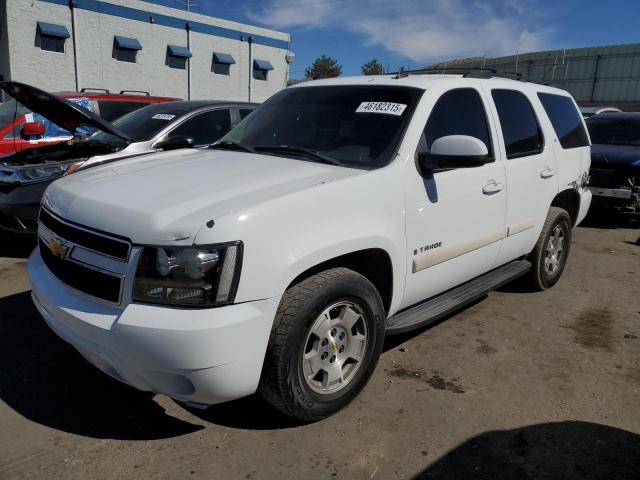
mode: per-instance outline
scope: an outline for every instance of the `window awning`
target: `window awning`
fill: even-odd
[[[37,34],[42,35],[58,38],[70,38],[70,34],[67,28],[63,25],[59,25],[43,22],[37,22]]]
[[[186,47],[177,46],[173,45],[168,45],[168,51],[169,55],[176,57],[187,58],[191,58],[192,54],[188,48]]]
[[[114,42],[116,47],[118,48],[132,50],[142,50],[142,46],[138,40],[134,38],[125,37],[121,36],[114,36]]]
[[[254,62],[254,68],[261,70],[272,70],[274,69],[272,65],[269,61],[255,59]]]
[[[231,64],[236,64],[234,57],[232,55],[223,53],[213,52],[213,59],[215,63],[232,65]]]

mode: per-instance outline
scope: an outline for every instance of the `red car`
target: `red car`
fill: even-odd
[[[61,142],[72,138],[72,133],[34,113],[10,97],[5,103],[0,104],[0,156],[12,154],[23,150]],[[145,92],[136,92],[112,94],[105,90],[100,93],[83,90],[79,93],[75,92],[60,92],[55,95],[73,102],[89,110],[110,122],[125,114],[150,104],[175,101],[180,99],[150,96]]]

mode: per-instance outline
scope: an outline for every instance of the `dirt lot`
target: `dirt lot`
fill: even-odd
[[[0,246],[0,318],[0,478],[70,479],[107,478],[333,479],[446,478],[640,479],[640,246],[634,244],[640,235],[639,228],[611,228],[596,220],[576,230],[568,267],[560,283],[549,292],[531,294],[511,285],[433,327],[401,338],[390,338],[373,379],[363,393],[350,407],[330,419],[311,425],[296,425],[254,397],[201,411],[186,409],[166,397],[138,392],[100,373],[48,330],[31,304],[24,260],[32,246],[28,239],[5,239]]]

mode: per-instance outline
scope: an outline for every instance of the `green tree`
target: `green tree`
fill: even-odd
[[[375,58],[365,64],[361,67],[363,75],[381,75],[385,74],[383,65],[381,64]]]
[[[336,60],[326,55],[322,55],[314,60],[313,64],[305,70],[305,77],[311,79],[331,78],[340,76],[342,72],[342,67],[338,64]]]

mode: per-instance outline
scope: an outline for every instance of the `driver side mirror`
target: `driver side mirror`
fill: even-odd
[[[418,162],[423,173],[429,172],[435,170],[448,169],[467,168],[481,166],[493,160],[488,153],[488,149],[485,143],[477,138],[465,135],[449,135],[437,139],[432,143],[430,152],[418,152]]]
[[[31,140],[31,137],[36,136],[41,136],[45,134],[46,129],[44,123],[34,122],[25,122],[21,129],[21,138],[24,140]]]
[[[165,151],[186,148],[194,148],[194,138],[182,135],[175,135],[177,136],[172,136],[155,144],[154,148],[165,150]]]

